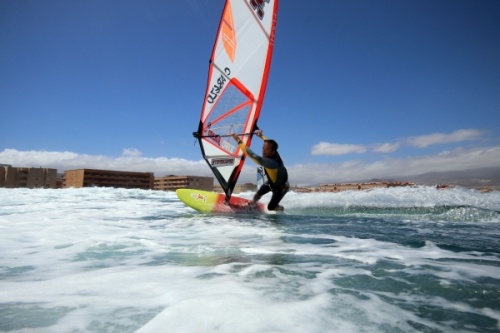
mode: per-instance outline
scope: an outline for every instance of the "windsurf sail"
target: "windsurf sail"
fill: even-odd
[[[193,135],[199,140],[202,154],[224,191],[228,201],[231,196],[245,161],[245,156],[231,136],[232,132],[238,134],[246,145],[250,146],[253,133],[256,128],[264,97],[270,66],[274,41],[278,4],[278,0],[226,0],[209,65],[208,81],[198,129]]]
[[[257,169],[257,187],[259,187],[259,188],[266,183],[267,179],[267,177],[265,173],[265,170],[263,166],[258,166]]]

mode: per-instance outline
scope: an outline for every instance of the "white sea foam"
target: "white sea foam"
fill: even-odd
[[[440,230],[434,222],[414,221],[393,223],[392,228],[401,228],[401,240],[387,237],[393,230],[383,226],[391,220],[337,218],[319,219],[306,213],[277,216],[217,216],[198,214],[179,202],[174,193],[135,190],[90,188],[61,190],[0,189],[0,331],[17,332],[164,332],[362,332],[416,332],[425,327],[429,330],[448,330],[452,321],[460,322],[463,313],[478,316],[492,322],[487,328],[498,327],[499,309],[491,306],[491,299],[498,296],[499,257],[496,253],[475,248],[456,251],[441,247],[440,238],[432,238]],[[410,207],[409,201],[420,207],[436,205],[470,206],[499,211],[498,193],[483,194],[461,189],[446,191],[407,188],[336,194],[307,194],[289,193],[283,202],[288,210],[301,213],[304,206],[336,207],[340,205],[390,207]],[[432,315],[421,315],[426,303],[437,312],[457,313],[450,321],[434,321]],[[459,328],[480,332],[483,327],[471,320]],[[414,245],[412,237],[403,238],[410,227],[420,245]],[[498,221],[486,221],[478,226],[485,229]],[[470,301],[471,295],[484,301],[484,305]],[[459,287],[467,292],[458,302]],[[488,235],[472,234],[480,241]],[[479,223],[464,221],[474,227]],[[489,281],[479,287],[478,281]]]

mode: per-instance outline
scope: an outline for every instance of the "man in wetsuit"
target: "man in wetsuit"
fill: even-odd
[[[233,133],[232,135],[242,151],[256,163],[264,167],[265,173],[267,177],[267,181],[260,187],[253,197],[253,201],[256,202],[264,195],[272,190],[272,197],[267,206],[268,210],[283,210],[283,206],[279,205],[279,203],[289,190],[288,176],[287,171],[281,158],[277,150],[278,148],[276,141],[268,139],[263,135],[261,130],[258,130],[254,133],[263,140],[262,157],[258,155],[249,148],[242,142],[237,134]]]

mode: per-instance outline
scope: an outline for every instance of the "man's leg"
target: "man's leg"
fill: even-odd
[[[273,194],[271,199],[267,207],[269,211],[276,210],[283,210],[283,207],[279,205],[280,200],[281,201],[288,191],[288,187],[285,188],[281,190],[273,191]]]
[[[269,185],[267,184],[263,184],[255,194],[253,198],[253,202],[255,202],[259,201],[262,196],[266,194],[271,190]]]

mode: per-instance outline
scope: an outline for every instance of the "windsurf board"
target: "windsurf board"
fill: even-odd
[[[200,212],[205,213],[254,213],[258,212],[263,213],[267,212],[266,204],[261,203],[253,203],[251,200],[235,196],[231,196],[227,203],[225,194],[216,192],[193,189],[177,189],[176,194],[181,201],[188,206]]]

